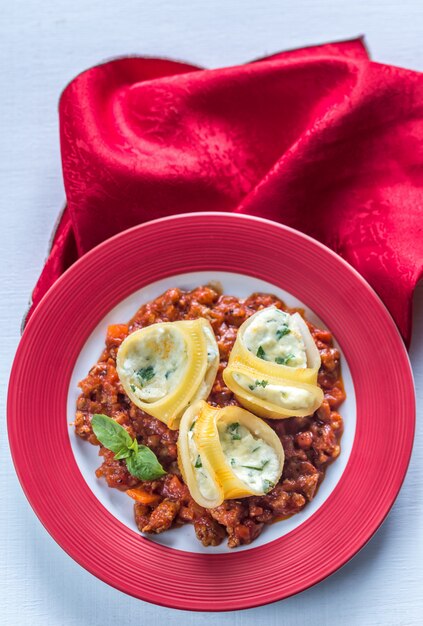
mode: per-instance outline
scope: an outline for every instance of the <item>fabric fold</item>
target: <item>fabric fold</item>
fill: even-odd
[[[128,57],[107,62],[81,73],[64,89],[59,106],[61,147],[67,206],[56,233],[50,255],[33,294],[32,312],[51,284],[80,256],[109,237],[129,227],[163,216],[196,211],[230,211],[272,219],[311,235],[338,253],[362,274],[388,306],[407,344],[410,340],[412,292],[422,274],[423,246],[422,220],[423,148],[423,80],[419,73],[371,62],[361,39],[284,52],[240,66],[209,70],[170,60]]]

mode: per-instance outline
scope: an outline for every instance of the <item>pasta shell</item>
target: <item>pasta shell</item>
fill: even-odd
[[[219,363],[219,352],[212,328],[207,320],[200,318],[195,320],[159,323],[148,326],[132,333],[122,342],[117,355],[117,373],[126,393],[135,405],[147,413],[166,423],[172,429],[177,429],[182,413],[194,400],[208,397],[214,381]]]
[[[284,451],[279,438],[273,429],[258,417],[238,406],[219,408],[208,407],[204,402],[196,423],[194,438],[201,457],[214,472],[217,482],[221,485],[225,500],[265,494],[278,482],[282,472],[284,461]]]
[[[272,306],[256,312],[243,323],[239,329],[236,340],[229,359],[229,365],[237,366],[244,365],[262,374],[310,384],[316,384],[318,372],[321,362],[320,355],[306,323],[298,313],[290,315]],[[293,345],[293,353],[284,356],[269,357],[270,352],[266,352],[268,344],[272,346],[273,356],[280,350],[284,351],[284,342]],[[257,349],[258,337],[262,337],[266,350],[260,344]],[[296,361],[302,361],[301,365],[289,365],[289,360]],[[282,334],[278,339],[278,333]]]

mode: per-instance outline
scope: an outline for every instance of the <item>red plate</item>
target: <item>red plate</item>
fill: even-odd
[[[256,606],[275,601],[304,590],[337,570],[369,540],[389,511],[404,479],[411,453],[414,430],[414,391],[409,361],[402,340],[387,310],[366,282],[338,256],[315,241],[295,231],[266,220],[230,214],[203,213],[178,216],[154,221],[124,232],[98,246],[70,268],[45,296],[28,324],[16,354],[9,385],[8,408],[8,431],[13,458],[21,484],[34,510],[51,535],[82,566],[107,583],[131,595],[160,605],[191,610],[231,610]],[[113,517],[93,494],[78,469],[69,441],[66,405],[70,377],[79,352],[97,323],[120,301],[143,286],[172,275],[204,270],[234,272],[265,280],[293,294],[319,315],[340,343],[351,370],[357,401],[357,423],[353,447],[346,469],[332,494],[310,518],[284,537],[256,548],[227,554],[191,553],[168,548],[143,538]]]

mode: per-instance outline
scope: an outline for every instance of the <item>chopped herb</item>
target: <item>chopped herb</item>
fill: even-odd
[[[241,435],[238,430],[239,428],[239,423],[232,423],[227,427],[227,431],[230,435],[233,441],[234,440],[241,440]]]
[[[276,331],[276,339],[279,340],[283,337],[291,332],[287,325],[284,325]]]
[[[257,351],[256,356],[264,360],[265,360],[265,356],[266,354],[262,346],[259,346],[258,350]]]
[[[264,380],[258,381],[260,380],[256,380],[254,384],[250,385],[249,384],[249,389],[253,391],[257,386],[260,386],[264,388],[269,384],[268,381]]]
[[[155,374],[153,366],[150,365],[146,367],[138,370],[137,370],[136,374],[139,379],[140,379],[142,384],[149,381],[153,378]]]
[[[234,458],[231,458],[230,461],[231,466],[235,466],[236,462]]]
[[[260,446],[256,446],[255,448],[251,450],[251,453],[253,453],[259,449],[260,449]]]
[[[247,465],[243,465],[242,467],[249,469],[258,471],[262,471],[266,466],[269,462],[269,458],[268,460],[264,461],[260,467]]]
[[[291,353],[288,354],[288,355],[281,357],[277,357],[275,358],[275,362],[278,364],[287,365],[289,361],[295,358],[295,355]]]
[[[131,384],[130,383],[130,387],[133,393],[137,392],[136,391],[136,389],[135,385]]]
[[[195,463],[194,467],[196,468],[200,468],[202,467],[202,463],[200,455],[198,455],[196,460]]]
[[[264,479],[263,482],[263,490],[267,493],[275,486],[273,482],[267,479]]]
[[[170,375],[174,373],[176,370],[176,368],[174,368],[170,370],[165,373],[165,378],[168,379]]]
[[[273,323],[278,321],[277,319],[273,318],[269,319],[266,321],[266,325],[267,324]]]
[[[196,423],[196,419],[195,421],[193,421],[189,429],[189,431],[193,431],[194,428]]]

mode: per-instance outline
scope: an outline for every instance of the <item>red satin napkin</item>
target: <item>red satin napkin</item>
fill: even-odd
[[[410,338],[412,292],[422,273],[423,247],[422,219],[423,191],[423,74],[370,62],[361,39],[281,53],[241,66],[208,70],[169,60],[141,58],[123,58],[97,66],[82,73],[67,86],[60,100],[60,135],[67,206],[61,218],[47,263],[34,290],[32,311],[46,291],[68,266],[98,243],[124,229],[155,218],[193,211],[229,211],[269,218],[301,230],[329,246],[349,262],[368,280],[392,313],[407,344]]]

